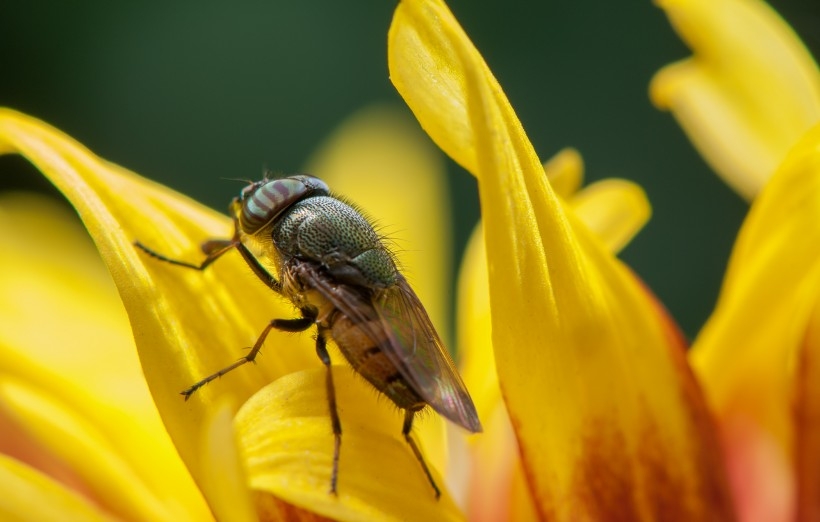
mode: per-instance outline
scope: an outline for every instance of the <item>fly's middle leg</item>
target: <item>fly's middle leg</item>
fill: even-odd
[[[254,361],[271,330],[277,330],[291,332],[299,332],[309,329],[315,322],[315,314],[310,313],[306,310],[302,310],[303,317],[291,319],[274,319],[264,329],[253,346],[247,354],[232,364],[200,380],[181,392],[186,401],[195,391],[212,381],[245,364]]]
[[[316,348],[317,354],[326,368],[326,383],[328,403],[334,437],[334,448],[331,477],[330,493],[337,496],[338,464],[339,460],[341,441],[341,424],[338,413],[330,357],[327,351],[326,340],[326,329],[319,326],[316,342]]]

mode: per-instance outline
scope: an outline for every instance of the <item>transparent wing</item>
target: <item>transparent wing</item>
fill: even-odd
[[[377,290],[371,298],[356,287],[331,281],[318,267],[308,262],[291,267],[297,277],[317,291],[366,332],[373,342],[378,345],[404,378],[433,409],[446,418],[472,432],[478,432],[482,430],[473,402],[455,367],[420,301],[403,277],[393,287]]]
[[[376,292],[373,303],[382,325],[390,340],[389,349],[384,350],[389,359],[394,363],[404,377],[433,409],[453,422],[472,432],[478,432],[482,430],[472,399],[419,299],[404,278],[400,276],[400,280],[395,286]]]

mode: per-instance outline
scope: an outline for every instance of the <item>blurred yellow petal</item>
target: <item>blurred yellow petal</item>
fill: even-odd
[[[298,507],[337,520],[459,520],[462,516],[444,489],[440,499],[436,500],[431,486],[401,433],[403,417],[392,404],[378,397],[366,383],[348,368],[333,367],[342,432],[337,497],[329,494],[334,438],[327,412],[328,406],[325,390],[325,373],[323,369],[290,374],[271,383],[243,405],[236,417],[239,444],[246,460],[250,486],[262,495],[259,502],[266,502],[265,494],[281,499],[296,507],[294,519],[301,519]],[[442,485],[441,479],[433,469],[437,484]],[[429,420],[422,417],[419,424]]]
[[[488,260],[493,343],[499,379],[517,438],[530,491],[540,516],[555,519],[660,517],[674,511],[681,519],[732,518],[712,428],[697,387],[686,368],[681,348],[667,329],[660,311],[626,269],[598,246],[571,214],[564,213],[544,175],[544,170],[513,111],[486,65],[442,2],[403,1],[397,9],[389,35],[389,64],[393,83],[437,145],[478,177]],[[663,455],[677,455],[673,463]]]
[[[15,151],[29,159],[61,190],[75,207],[109,268],[129,315],[145,377],[164,422],[182,458],[197,481],[201,481],[198,453],[201,426],[217,395],[239,404],[274,377],[306,367],[319,366],[310,337],[272,333],[266,345],[277,353],[275,357],[261,357],[257,365],[231,375],[228,386],[225,379],[211,384],[186,403],[179,394],[182,389],[241,355],[243,347],[251,345],[271,318],[293,316],[293,310],[265,286],[254,278],[238,254],[229,254],[204,273],[162,263],[133,248],[136,239],[170,256],[196,261],[201,259],[198,243],[211,237],[230,237],[231,227],[229,219],[186,198],[97,157],[65,135],[35,119],[4,108],[0,113],[0,150]]]
[[[55,455],[78,473],[86,486],[92,490],[92,497],[110,512],[124,518],[131,517],[147,520],[176,520],[134,474],[131,468],[120,458],[118,448],[105,439],[94,427],[64,408],[56,398],[48,397],[11,379],[0,378],[0,402],[7,415],[11,416],[27,435],[38,442],[40,447]]]
[[[26,193],[5,193],[0,198],[0,287],[2,294],[0,301],[0,343],[15,351],[17,356],[61,374],[74,383],[81,384],[92,395],[105,396],[129,409],[154,410],[142,377],[128,319],[111,279],[90,239],[74,214],[53,199]],[[44,317],[48,322],[48,328],[43,328]],[[138,386],[145,394],[134,391]]]
[[[671,110],[694,144],[709,163],[735,190],[748,199],[755,196],[780,164],[790,149],[811,126],[820,119],[820,75],[816,64],[792,29],[764,2],[757,0],[656,0],[666,13],[675,29],[694,52],[694,57],[668,66],[660,71],[652,81],[651,96],[657,107]]]
[[[611,178],[592,183],[581,189],[584,171],[583,160],[577,149],[565,148],[544,163],[544,169],[551,187],[569,206],[574,213],[604,244],[609,251],[617,253],[624,248],[649,220],[651,213],[651,207],[644,191],[640,186],[627,180]]]
[[[208,515],[207,508],[180,460],[160,420],[140,370],[126,314],[112,282],[89,238],[74,215],[57,202],[45,197],[22,193],[10,193],[0,197],[0,365],[0,378],[48,396],[60,410],[97,435],[101,444],[116,448],[116,457],[121,460],[120,474],[129,476],[134,482],[123,489],[128,491],[146,487],[146,494],[162,504],[167,518],[200,520]],[[10,433],[7,426],[0,436],[0,450],[62,480],[70,487],[89,489],[81,475],[95,470],[82,469],[87,459],[77,460],[77,448],[71,448],[64,439],[50,437],[47,429],[42,444],[22,433]],[[111,494],[103,484],[114,482],[113,477],[97,477],[97,493],[91,497]],[[42,412],[35,411],[16,425],[19,430]]]
[[[9,522],[19,522],[35,520],[39,522],[61,522],[68,520],[79,522],[96,522],[118,520],[104,514],[100,509],[81,496],[66,489],[60,484],[32,469],[0,454],[0,491],[4,491],[0,498],[0,519]]]
[[[811,371],[816,351],[812,345],[804,346],[811,316],[817,305],[820,286],[820,183],[820,126],[816,126],[792,152],[755,201],[737,239],[716,309],[693,345],[691,360],[730,447],[738,440],[753,442],[746,445],[757,454],[768,448],[771,469],[788,470],[819,449],[814,446],[795,448],[796,437],[810,436],[811,426],[795,425],[795,407],[803,416],[820,414],[797,400],[797,391],[806,384],[802,372]],[[765,477],[744,498],[759,502],[752,510],[768,510],[767,504],[777,503],[782,513],[787,513],[806,502],[816,502],[815,497],[780,499],[765,494],[778,486]],[[752,487],[735,482],[735,490]],[[802,491],[802,485],[797,483],[797,492]]]
[[[572,148],[564,148],[543,164],[545,173],[550,183],[551,187],[556,194],[565,199],[569,199],[582,185],[584,173],[584,166],[582,157],[578,151]]]
[[[588,185],[569,200],[569,206],[580,221],[584,223],[594,235],[603,242],[608,251],[616,253],[625,247],[650,219],[651,209],[645,193],[640,186],[630,181],[619,179],[606,179]]]

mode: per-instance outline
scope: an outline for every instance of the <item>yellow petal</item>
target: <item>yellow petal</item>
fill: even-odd
[[[544,163],[544,170],[552,188],[559,196],[565,199],[569,199],[580,187],[583,181],[584,169],[583,159],[578,151],[572,148],[564,148]]]
[[[657,107],[671,110],[700,152],[721,177],[748,200],[754,197],[780,164],[788,151],[812,125],[820,119],[820,73],[815,62],[791,28],[764,2],[757,0],[658,0],[677,32],[693,50],[695,57],[663,68],[652,81],[651,96]]]
[[[609,251],[616,253],[623,249],[648,221],[651,214],[651,207],[644,191],[640,186],[627,180],[609,178],[589,185],[581,189],[583,177],[583,159],[576,149],[565,148],[544,163],[544,169],[551,187],[560,198],[569,203],[569,207],[574,213],[604,244]]]
[[[299,508],[337,520],[457,520],[462,517],[444,489],[439,501],[410,448],[401,435],[402,417],[395,407],[376,395],[370,387],[349,368],[334,366],[334,382],[342,429],[338,482],[338,497],[329,493],[334,443],[325,390],[325,370],[314,370],[287,375],[270,384],[243,405],[236,417],[239,444],[246,462],[250,486],[264,498],[268,495]],[[440,476],[432,469],[438,485],[442,485]],[[428,421],[422,416],[420,423]]]
[[[140,370],[127,316],[113,284],[89,238],[74,215],[57,202],[45,197],[21,193],[0,196],[0,322],[0,376],[13,379],[58,401],[67,414],[79,418],[109,444],[116,446],[118,458],[138,484],[126,486],[127,491],[145,486],[173,519],[201,519],[208,516],[208,510],[163,427]],[[35,456],[39,469],[54,467],[62,475],[78,476],[96,471],[85,469],[75,470],[34,440],[27,440],[28,454]],[[70,456],[77,452],[64,440],[47,439]],[[101,488],[100,495],[116,497],[120,492]],[[10,433],[0,431],[0,447]],[[114,482],[102,475],[97,480],[102,484]],[[85,468],[85,460],[74,460],[75,464]]]
[[[0,489],[3,493],[0,497],[0,519],[10,522],[20,521],[59,522],[70,520],[80,522],[97,522],[117,519],[107,515],[83,497],[65,488],[48,477],[12,459],[0,454]]]
[[[199,391],[190,401],[184,402],[179,392],[200,378],[236,360],[254,342],[265,325],[274,317],[292,317],[295,311],[256,279],[237,253],[226,255],[204,273],[158,262],[133,247],[135,239],[166,255],[194,262],[200,261],[199,242],[215,237],[230,237],[231,225],[228,218],[115,165],[102,160],[60,132],[35,119],[4,108],[0,113],[0,150],[17,152],[29,159],[57,186],[75,207],[109,268],[129,316],[145,376],[164,423],[182,458],[197,481],[201,480],[198,451],[201,426],[218,395],[239,404],[273,378],[302,368],[319,366],[310,337],[271,333],[266,349],[277,355],[258,358],[258,364],[237,371]]]
[[[470,474],[472,486],[469,503],[471,520],[495,520],[499,518],[499,511],[520,509],[527,513],[532,509],[531,503],[523,494],[513,498],[510,481],[520,466],[516,444],[502,400],[497,378],[492,346],[490,303],[488,284],[489,279],[482,226],[478,224],[468,243],[459,273],[457,308],[459,351],[462,355],[462,374],[475,402],[480,418],[485,419],[484,436],[474,439],[472,451],[477,454],[480,469]],[[577,193],[570,201],[569,206],[613,253],[622,248],[649,219],[649,206],[644,193],[638,186],[624,180],[611,179],[595,183]]]
[[[812,370],[814,352],[803,348],[820,286],[820,229],[817,218],[820,213],[820,126],[816,126],[792,152],[755,201],[737,239],[716,309],[693,345],[691,360],[714,411],[721,422],[725,438],[760,441],[776,449],[769,459],[789,468],[804,457],[795,453],[795,436],[802,436],[803,426],[795,426],[794,407],[802,411],[802,415],[811,414],[810,405],[796,402],[796,386],[807,386],[800,372]],[[784,484],[769,484],[770,477],[763,476],[758,484],[761,490],[745,496],[756,501],[766,500],[765,493]],[[788,512],[796,503],[805,501],[791,497],[782,509]],[[808,455],[818,450],[810,446]],[[760,448],[762,444],[756,443],[751,448]]]
[[[392,80],[421,123],[438,145],[478,177],[488,260],[493,343],[499,379],[517,438],[529,487],[540,516],[553,519],[658,518],[672,511],[687,519],[731,517],[711,424],[696,386],[684,365],[682,349],[670,335],[663,316],[641,287],[623,266],[602,250],[571,214],[564,213],[543,174],[543,168],[511,107],[486,66],[443,2],[403,1],[397,9],[389,35],[389,62]]]
[[[619,179],[606,179],[590,184],[569,200],[569,205],[574,213],[589,229],[596,236],[601,240],[608,251],[616,253],[625,247],[650,219],[651,209],[645,193],[640,186],[630,181]]]
[[[443,159],[411,119],[395,109],[387,106],[371,106],[356,113],[343,122],[313,156],[306,171],[321,177],[337,193],[342,195],[375,220],[376,226],[396,254],[400,267],[423,303],[443,340],[450,340],[448,319],[452,233],[449,210],[450,202]],[[427,422],[418,435],[429,449],[429,459],[443,469],[446,459],[444,422]]]

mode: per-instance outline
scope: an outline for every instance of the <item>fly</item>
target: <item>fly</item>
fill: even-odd
[[[471,432],[480,432],[482,428],[470,396],[420,300],[397,268],[393,255],[368,221],[355,208],[331,194],[328,186],[319,178],[302,174],[274,180],[265,179],[251,183],[231,202],[229,209],[234,221],[234,233],[232,239],[215,239],[204,242],[201,248],[206,257],[199,265],[166,257],[136,241],[135,246],[159,260],[183,267],[202,271],[228,251],[236,249],[256,275],[272,290],[290,301],[300,311],[301,317],[274,319],[266,326],[249,352],[236,362],[204,378],[181,392],[186,400],[202,386],[255,359],[271,329],[296,333],[316,327],[316,352],[326,368],[326,388],[334,442],[330,492],[336,494],[342,428],[338,415],[327,339],[333,339],[352,368],[405,412],[402,432],[438,498],[440,491],[411,433],[414,415],[428,405],[447,419]],[[251,247],[266,254],[262,260],[254,255]]]

